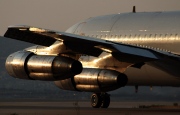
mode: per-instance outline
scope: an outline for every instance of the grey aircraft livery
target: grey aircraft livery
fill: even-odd
[[[54,81],[56,86],[64,90],[82,91],[89,92],[93,92],[91,99],[91,106],[94,108],[107,108],[110,104],[110,95],[106,92],[127,86],[135,86],[136,88],[139,86],[167,86],[180,87],[180,11],[162,12],[136,12],[135,11],[128,13],[122,13],[95,17],[84,20],[72,26],[65,32],[60,32],[52,30],[23,25],[9,26],[4,36],[5,37],[32,43],[37,45],[14,53],[8,56],[5,64],[6,69],[10,76],[17,78],[31,80],[37,80]]]

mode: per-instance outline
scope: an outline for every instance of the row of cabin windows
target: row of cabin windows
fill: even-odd
[[[87,35],[88,37],[103,38],[159,38],[163,37],[164,38],[168,38],[172,37],[178,39],[178,34],[146,34],[144,35],[136,34],[134,35]]]
[[[178,34],[143,34],[145,35],[140,34],[137,34],[133,35],[85,35],[89,37],[102,38],[103,38],[107,39],[105,38],[109,39],[114,38],[112,39],[118,38],[116,39],[121,38],[173,38],[174,41],[174,39],[178,40],[179,38]],[[154,48],[146,46],[136,44],[138,45],[136,46],[146,47],[147,48],[161,50],[163,51],[170,52],[170,51],[164,49]],[[136,45],[135,43],[134,45]]]

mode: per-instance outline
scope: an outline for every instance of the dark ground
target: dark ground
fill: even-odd
[[[112,102],[109,108],[107,109],[101,109],[103,108],[95,109],[91,108],[89,102],[78,102],[74,101],[64,102],[26,102],[20,101],[22,102],[0,102],[0,115],[102,115],[111,115],[109,114],[118,115],[179,115],[180,113],[180,106],[174,106],[173,103],[167,102],[119,102]],[[159,107],[145,108],[140,108],[138,107],[143,105],[149,106],[151,105],[155,105]]]

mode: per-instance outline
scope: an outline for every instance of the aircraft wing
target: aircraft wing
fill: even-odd
[[[95,38],[77,35],[63,32],[54,31],[46,29],[39,28],[27,26],[10,26],[6,32],[4,36],[5,37],[32,43],[45,46],[49,46],[53,44],[55,41],[60,40],[58,41],[63,41],[64,44],[73,51],[77,53],[90,55],[95,56],[99,56],[103,51],[108,52],[109,52],[117,59],[121,61],[129,62],[134,63],[146,62],[149,61],[158,60],[165,56],[176,58],[180,58],[179,57],[171,53],[166,52],[156,51],[152,49],[145,48],[119,43],[109,41]]]

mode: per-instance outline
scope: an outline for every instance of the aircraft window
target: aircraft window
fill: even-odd
[[[152,34],[150,34],[149,36],[151,39],[152,35]]]
[[[178,36],[179,35],[175,34],[175,39],[178,40]]]
[[[116,35],[117,40],[119,37],[119,35]]]
[[[141,39],[142,41],[142,37],[143,38],[141,34],[139,36],[140,41]],[[141,45],[141,47],[142,47],[142,46]]]
[[[157,34],[154,35],[155,40],[157,40]]]
[[[168,39],[171,39],[173,37],[172,34],[170,34]]]
[[[140,38],[140,33],[138,36],[139,40]]]
[[[105,35],[101,35],[101,38],[105,37],[103,36]]]
[[[159,37],[160,40],[162,40],[162,34],[160,34]]]
[[[169,39],[169,35],[167,34],[165,34],[165,40],[168,40]]]
[[[169,35],[165,34],[165,38],[166,37]]]
[[[175,40],[176,40],[176,35],[171,34],[170,37],[170,39]]]
[[[144,37],[146,38],[147,37],[146,33]]]

